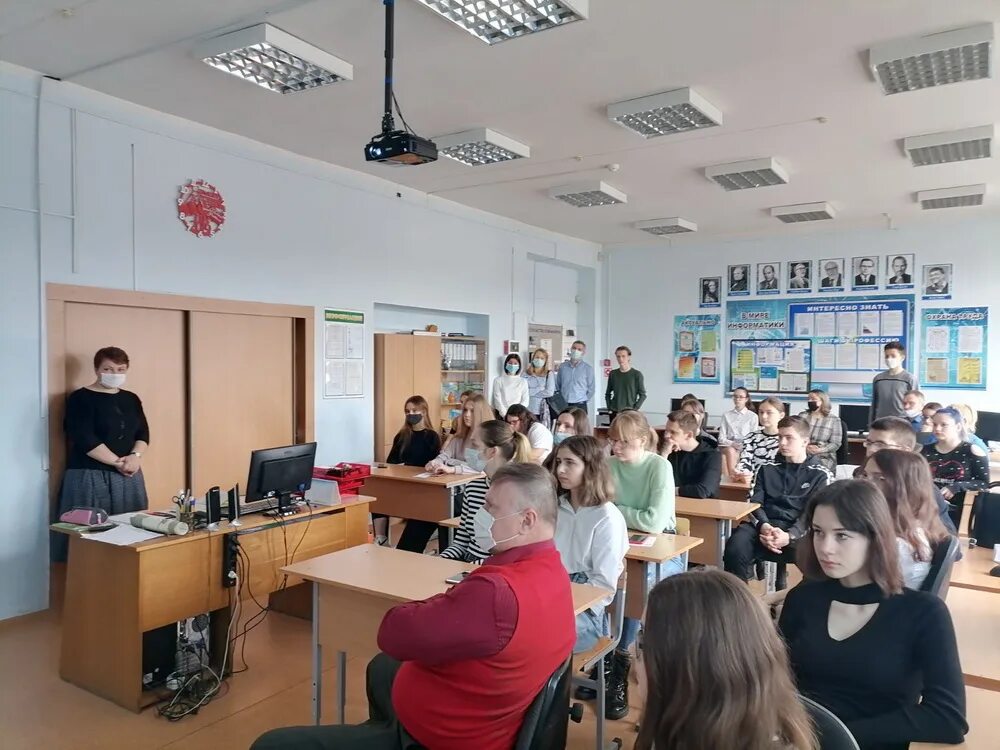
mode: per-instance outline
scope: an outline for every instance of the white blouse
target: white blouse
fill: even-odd
[[[538,422],[534,422],[529,429],[526,435],[532,449],[542,449],[546,452],[538,459],[542,461],[551,453],[554,442],[553,435],[545,426]]]
[[[926,561],[914,559],[914,549],[907,541],[902,538],[897,537],[897,545],[904,586],[910,589],[919,590],[930,571],[931,549],[925,533],[923,529],[919,528],[915,531],[921,542],[920,556],[927,559]]]
[[[501,419],[505,418],[508,408],[515,404],[520,404],[526,407],[531,403],[527,381],[519,375],[500,375],[493,380],[491,404],[499,414]]]

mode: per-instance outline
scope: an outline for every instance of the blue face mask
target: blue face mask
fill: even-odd
[[[505,365],[506,372],[512,375],[517,374],[520,368],[516,363],[511,362]]]
[[[545,360],[536,358],[532,360],[532,366],[536,369],[541,369],[545,364]]]
[[[483,472],[485,469],[487,461],[479,450],[470,447],[465,449],[464,456],[464,463],[476,471]]]
[[[570,354],[570,359],[573,361],[577,361],[581,360],[583,356],[583,352],[577,349],[571,349]]]
[[[553,435],[553,441],[555,445],[558,445],[565,441],[570,435],[566,433],[560,432],[554,432]]]

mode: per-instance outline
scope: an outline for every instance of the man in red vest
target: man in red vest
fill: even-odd
[[[481,549],[491,550],[491,557],[448,592],[423,601],[396,606],[385,615],[377,635],[381,653],[370,662],[366,676],[371,720],[359,726],[294,727],[269,731],[257,740],[250,750],[404,750],[422,747],[431,750],[511,750],[527,709],[553,672],[570,656],[577,635],[569,578],[553,541],[558,510],[552,476],[537,464],[509,464],[496,471],[484,505],[475,518],[476,537]]]

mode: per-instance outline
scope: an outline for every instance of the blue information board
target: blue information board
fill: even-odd
[[[730,388],[744,387],[754,394],[804,395],[811,389],[812,343],[809,339],[739,339],[730,341]]]

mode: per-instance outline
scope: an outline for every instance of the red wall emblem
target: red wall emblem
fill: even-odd
[[[224,200],[215,186],[200,179],[189,181],[179,189],[179,196],[177,200],[179,219],[191,233],[199,237],[211,237],[221,229],[225,221],[226,211]]]

